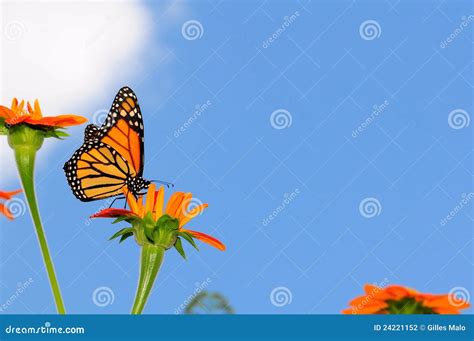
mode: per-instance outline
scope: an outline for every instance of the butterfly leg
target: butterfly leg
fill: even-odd
[[[116,200],[120,200],[125,199],[125,196],[118,196],[120,197],[115,197],[109,206],[109,208],[111,208],[115,202]]]

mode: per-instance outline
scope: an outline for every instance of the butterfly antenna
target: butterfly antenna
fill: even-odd
[[[165,185],[168,187],[166,188],[174,187],[174,184],[169,182],[158,180],[150,180],[148,181],[153,182]]]

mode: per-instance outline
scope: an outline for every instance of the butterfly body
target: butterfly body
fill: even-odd
[[[121,195],[125,186],[131,194],[138,196],[143,189],[147,189],[150,183],[142,177],[144,160],[144,129],[142,116],[135,93],[129,87],[122,87],[117,94],[107,117],[101,127],[91,124],[86,127],[84,135],[84,143],[63,166],[67,180],[76,198],[82,201],[91,201]]]

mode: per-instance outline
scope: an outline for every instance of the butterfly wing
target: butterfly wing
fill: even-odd
[[[128,87],[122,87],[117,94],[105,122],[101,127],[91,124],[86,127],[84,137],[84,143],[64,166],[68,182],[75,196],[82,201],[90,201],[122,194],[122,187],[126,185],[129,178],[141,177],[143,173],[144,155],[144,131],[143,120],[135,93]]]
[[[123,87],[118,92],[113,102],[109,113],[100,131],[98,139],[117,151],[128,163],[134,175],[141,177],[143,173],[144,157],[144,128],[142,114],[135,93],[128,87]]]
[[[105,198],[122,194],[122,188],[126,183],[127,178],[130,173],[130,167],[125,159],[113,149],[103,143],[98,143],[90,142],[84,144],[81,148],[76,151],[68,162],[64,166],[68,182],[75,196],[82,201],[90,201]]]

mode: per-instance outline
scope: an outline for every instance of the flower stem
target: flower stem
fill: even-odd
[[[135,299],[131,313],[134,314],[141,314],[148,298],[163,261],[165,251],[164,247],[146,243],[142,246],[141,255],[140,270],[139,281],[136,294]]]
[[[36,153],[36,149],[31,146],[23,145],[14,147],[15,156],[19,174],[24,192],[27,200],[30,212],[36,231],[40,247],[47,272],[49,278],[52,291],[55,301],[58,314],[65,314],[65,309],[58,282],[56,276],[53,264],[49,250],[45,234],[43,229],[36,199],[34,183],[34,169]]]

